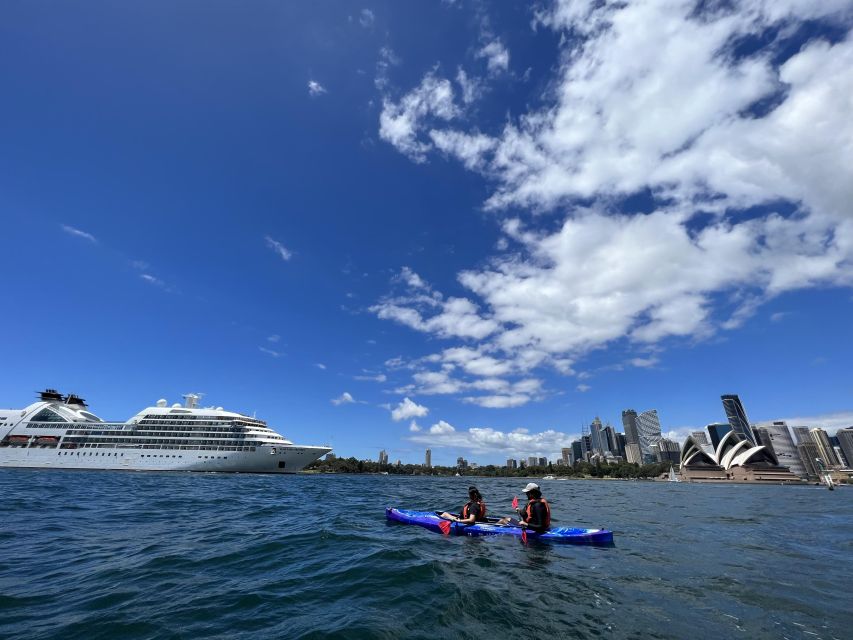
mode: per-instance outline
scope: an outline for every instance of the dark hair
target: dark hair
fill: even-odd
[[[481,494],[478,489],[474,486],[470,486],[468,490],[469,496],[474,500],[480,501],[483,499]]]

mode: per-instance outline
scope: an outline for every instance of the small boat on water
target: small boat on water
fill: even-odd
[[[468,525],[440,518],[439,512],[407,510],[387,507],[386,512],[387,520],[424,527],[429,530],[447,535],[481,536],[508,535],[519,537],[526,541],[536,540],[545,542],[608,546],[613,544],[613,532],[605,529],[592,529],[565,527],[551,527],[546,533],[538,533],[513,525],[497,525],[498,518],[491,518],[484,522]]]
[[[668,477],[668,481],[671,482],[680,482],[680,480],[675,473],[672,465],[671,466]]]

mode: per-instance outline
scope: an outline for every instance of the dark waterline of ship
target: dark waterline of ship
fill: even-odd
[[[0,637],[36,639],[165,638],[480,638],[509,636],[569,638],[849,638],[853,623],[848,590],[853,569],[853,487],[831,492],[817,487],[679,484],[640,482],[541,481],[558,522],[587,527],[605,526],[615,531],[615,547],[525,546],[517,539],[444,537],[416,527],[385,523],[384,506],[458,508],[471,481],[480,486],[492,513],[505,512],[524,482],[514,479],[371,476],[281,476],[24,470],[0,470]]]

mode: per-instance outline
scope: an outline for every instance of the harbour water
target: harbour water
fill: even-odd
[[[0,470],[0,638],[124,639],[141,638],[490,638],[510,636],[568,638],[851,638],[850,584],[853,577],[853,488],[802,487],[599,481],[541,481],[557,522],[588,527],[605,526],[615,531],[615,547],[525,546],[516,538],[443,537],[417,527],[385,523],[384,506],[459,508],[470,482],[479,485],[493,513],[506,512],[525,481],[510,479],[367,476],[294,476],[64,471]]]

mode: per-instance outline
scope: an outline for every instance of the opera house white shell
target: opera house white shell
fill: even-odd
[[[762,445],[756,445],[730,430],[720,441],[715,451],[712,445],[707,445],[697,442],[691,435],[687,438],[682,447],[681,456],[681,467],[701,465],[718,466],[726,470],[742,465],[762,463],[778,467],[779,463],[773,451]]]

